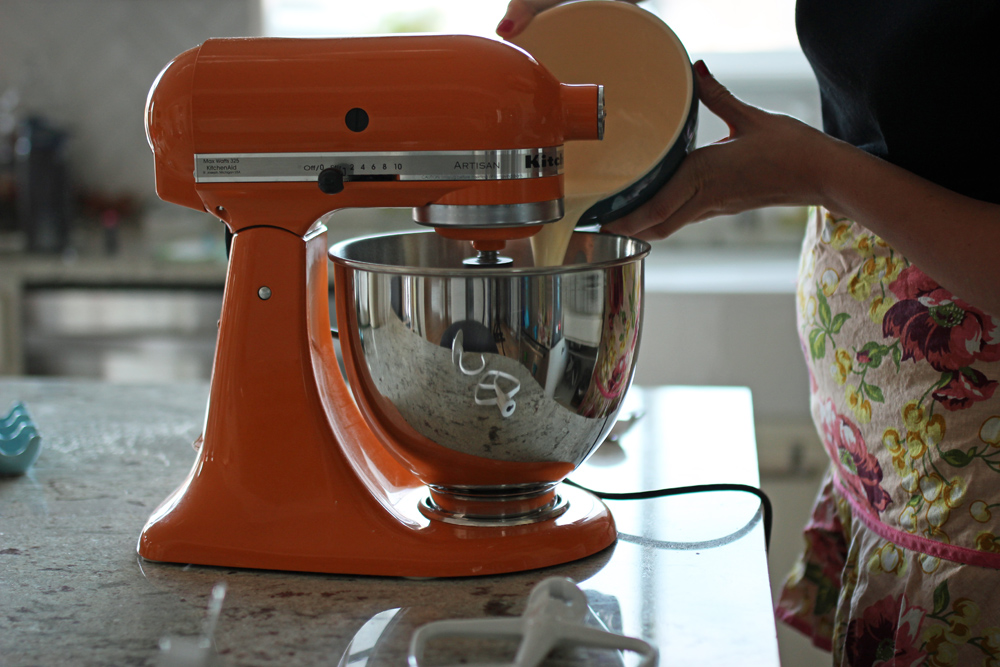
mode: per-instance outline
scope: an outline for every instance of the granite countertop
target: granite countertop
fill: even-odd
[[[659,646],[661,664],[778,666],[778,655],[758,500],[748,493],[708,493],[651,500],[608,502],[620,529],[617,545],[586,559],[541,570],[490,577],[421,580],[289,573],[161,564],[144,561],[135,554],[137,535],[151,512],[184,477],[196,455],[190,444],[200,433],[208,387],[202,383],[130,386],[78,380],[0,379],[0,414],[15,400],[25,401],[44,439],[40,458],[26,476],[0,479],[0,665],[156,665],[161,656],[160,639],[199,636],[212,587],[223,581],[228,588],[213,637],[219,665],[403,665],[414,629],[436,619],[519,616],[534,585],[552,575],[571,577],[585,593],[594,616],[616,632],[641,637]],[[751,401],[748,389],[666,387],[631,391],[627,408],[645,414],[617,443],[607,443],[571,478],[608,492],[715,482],[758,484]],[[430,665],[511,660],[517,643],[488,641],[451,643],[427,657]],[[558,653],[550,664],[636,664],[635,656],[575,649]]]

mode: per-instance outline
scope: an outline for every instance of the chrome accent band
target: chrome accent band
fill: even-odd
[[[308,153],[224,153],[195,154],[195,181],[201,183],[256,182],[314,182],[325,168],[338,167],[343,171],[345,182],[371,180],[433,181],[504,180],[558,176],[563,169],[563,149],[562,145],[542,148],[489,150],[447,151]]]
[[[527,483],[487,485],[452,485],[426,484],[427,488],[434,492],[457,500],[469,502],[523,501],[538,497],[554,489],[559,484],[554,482],[531,482]]]
[[[604,85],[598,85],[598,140],[603,140],[605,129],[605,125],[606,115]]]
[[[501,514],[497,515],[485,514],[456,513],[445,510],[437,505],[431,497],[426,496],[420,501],[418,508],[421,513],[429,519],[441,521],[452,525],[498,527],[527,525],[555,519],[566,512],[569,507],[569,502],[557,494],[550,503],[536,509],[518,514]]]
[[[419,224],[436,227],[487,228],[497,226],[514,227],[547,223],[556,221],[562,218],[564,214],[563,199],[513,204],[483,205],[437,205],[433,204],[413,209],[413,220]]]

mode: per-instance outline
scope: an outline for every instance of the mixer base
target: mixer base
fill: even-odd
[[[558,517],[524,524],[483,524],[449,522],[425,517],[417,508],[425,489],[416,487],[403,495],[394,510],[406,514],[394,521],[389,513],[363,530],[334,506],[302,515],[292,509],[283,517],[272,513],[272,521],[263,522],[237,507],[188,505],[183,501],[184,487],[167,500],[145,527],[140,538],[139,553],[146,561],[185,564],[337,574],[413,577],[445,577],[484,576],[535,569],[568,563],[600,552],[615,543],[617,534],[610,511],[597,497],[576,488],[563,486],[558,490],[563,511]]]
[[[393,458],[362,416],[341,374],[329,330],[325,235],[319,232],[305,240],[275,228],[257,227],[234,235],[204,434],[198,454],[186,479],[154,512],[140,534],[137,553],[146,560],[184,564],[356,575],[439,577],[490,575],[540,568],[577,560],[604,550],[618,538],[611,512],[597,497],[571,486],[557,487],[568,507],[558,516],[524,524],[463,525],[427,518],[418,508],[428,490],[413,473]],[[558,489],[547,482],[533,488],[513,485],[505,487],[543,506]],[[258,295],[262,284],[270,289],[267,300]]]

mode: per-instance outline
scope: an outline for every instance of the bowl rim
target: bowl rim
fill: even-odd
[[[437,234],[432,230],[409,230],[398,232],[366,235],[343,240],[332,245],[328,251],[328,257],[336,264],[359,270],[372,272],[419,276],[478,277],[499,277],[561,275],[606,269],[638,262],[642,263],[651,250],[651,246],[648,242],[631,237],[600,232],[579,231],[573,232],[574,237],[585,235],[622,240],[635,246],[635,251],[619,258],[591,263],[578,263],[539,267],[502,265],[494,267],[475,266],[435,267],[401,266],[352,259],[344,256],[344,249],[348,246],[372,240],[407,236]],[[475,255],[470,243],[439,237],[443,243],[463,244],[468,247],[468,258]],[[529,239],[519,239],[507,243],[527,243]]]

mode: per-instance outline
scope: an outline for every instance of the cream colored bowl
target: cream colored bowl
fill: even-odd
[[[585,0],[564,4],[539,14],[514,43],[530,53],[564,83],[596,83],[604,86],[606,112],[605,135],[601,142],[569,142],[565,148],[566,218],[576,217],[580,225],[607,223],[622,216],[644,203],[671,177],[687,153],[693,149],[697,119],[697,101],[694,78],[688,53],[673,31],[654,14],[624,1]]]

